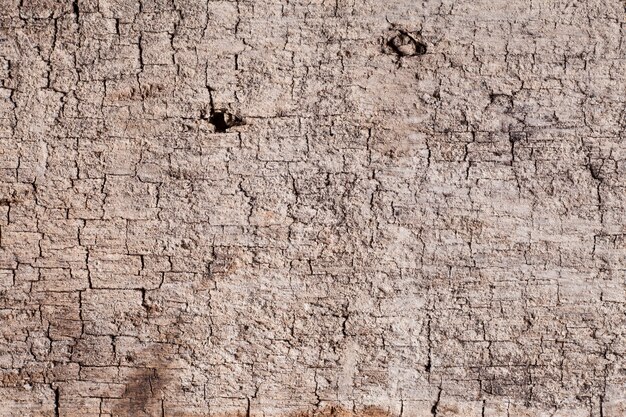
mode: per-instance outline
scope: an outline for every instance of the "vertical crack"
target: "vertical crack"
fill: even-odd
[[[75,17],[75,21],[78,25],[79,22],[80,14],[78,2],[80,0],[73,0],[72,5],[72,10]]]
[[[431,409],[431,415],[434,417],[436,417],[438,412],[438,408],[440,403],[442,393],[442,389],[440,387],[438,393],[436,400]]]
[[[54,396],[55,394],[54,401],[54,413],[55,417],[59,417],[60,415],[60,393],[58,385],[57,387],[54,387]]]

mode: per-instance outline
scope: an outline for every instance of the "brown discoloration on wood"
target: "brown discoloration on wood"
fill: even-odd
[[[137,368],[131,375],[130,379],[126,384],[126,388],[123,395],[122,400],[114,409],[115,415],[126,416],[135,416],[152,415],[153,410],[162,408],[161,405],[165,398],[164,393],[168,383],[170,380],[165,376],[163,371],[159,368]]]

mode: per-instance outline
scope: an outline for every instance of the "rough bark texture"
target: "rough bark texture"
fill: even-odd
[[[0,416],[288,416],[383,417],[626,416],[626,76],[625,5],[623,0],[73,0],[0,0]]]

